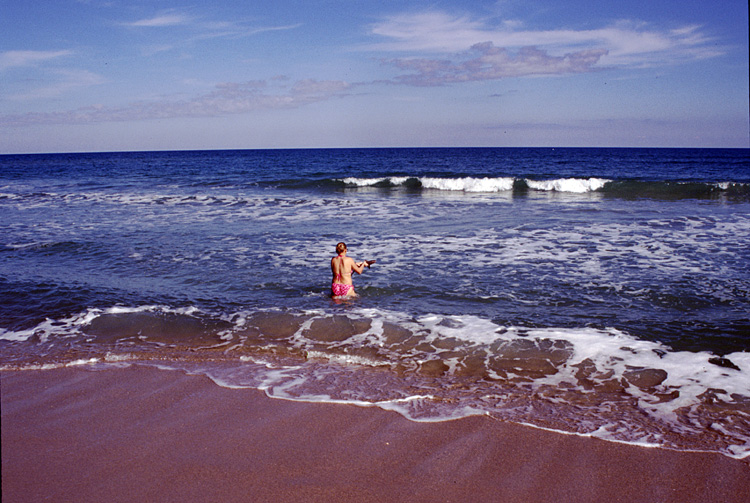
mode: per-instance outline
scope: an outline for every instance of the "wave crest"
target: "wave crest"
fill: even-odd
[[[603,188],[603,187],[612,180],[597,178],[581,179],[577,178],[563,178],[565,179],[543,180],[539,181],[535,180],[525,180],[528,187],[535,190],[580,193],[592,192]]]
[[[393,187],[410,185],[410,181],[416,181],[420,188],[430,190],[465,192],[501,192],[512,191],[517,188],[526,188],[534,190],[579,193],[592,192],[600,189],[612,180],[597,178],[582,179],[578,178],[568,178],[549,180],[539,180],[519,179],[511,177],[463,177],[453,178],[431,177],[412,177],[403,176],[399,177],[364,178],[350,177],[338,180],[348,186],[361,187]]]

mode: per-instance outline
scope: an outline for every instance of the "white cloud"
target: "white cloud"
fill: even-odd
[[[253,35],[267,32],[276,31],[282,31],[295,29],[301,27],[303,23],[292,24],[294,25],[272,26],[266,26],[264,27],[250,28],[244,31],[246,35]]]
[[[470,20],[467,16],[456,17],[440,12],[427,12],[427,13],[395,15],[371,27],[372,33],[391,40],[371,46],[372,49],[390,51],[456,52],[465,50],[477,43],[488,41],[486,30],[481,22]]]
[[[15,67],[32,66],[39,63],[66,56],[71,55],[72,51],[67,50],[51,51],[14,50],[16,51],[7,51],[0,53],[0,70]]]
[[[134,22],[124,23],[126,26],[139,27],[164,27],[188,24],[193,20],[187,15],[176,13],[166,13],[153,17],[139,20]]]
[[[496,26],[464,16],[454,16],[441,12],[430,12],[415,14],[404,14],[390,17],[371,27],[371,33],[387,40],[367,47],[372,50],[392,52],[431,53],[461,53],[480,43],[490,42],[497,47],[509,49],[528,47],[541,48],[554,57],[584,50],[606,51],[607,55],[597,63],[601,66],[637,66],[674,63],[686,60],[713,57],[722,54],[722,50],[711,46],[712,39],[701,33],[701,27],[695,25],[680,27],[670,30],[659,30],[642,23],[623,21],[599,29],[581,30],[562,29],[554,30],[523,30],[520,21],[502,22]]]

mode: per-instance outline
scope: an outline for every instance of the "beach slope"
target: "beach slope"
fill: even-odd
[[[562,501],[695,502],[745,502],[750,492],[750,464],[717,454],[680,452],[633,446],[550,432],[479,417],[436,423],[414,423],[393,412],[354,406],[272,400],[258,390],[221,388],[204,377],[140,366],[102,370],[68,368],[40,371],[5,371],[0,374],[2,390],[2,502],[51,501],[101,502],[134,501],[319,501],[323,502],[446,501],[558,502]]]

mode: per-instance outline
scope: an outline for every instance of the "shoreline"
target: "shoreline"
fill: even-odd
[[[288,401],[270,398],[257,389],[224,389],[204,377],[134,365],[124,368],[100,370],[81,368],[0,372],[2,399],[2,489],[4,502],[54,500],[77,501],[431,501],[618,501],[741,502],[750,494],[750,463],[715,453],[670,451],[572,435],[475,416],[444,422],[412,422],[398,414],[373,407]]]

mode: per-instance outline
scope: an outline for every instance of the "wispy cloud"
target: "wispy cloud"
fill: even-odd
[[[170,12],[132,22],[122,23],[126,26],[137,27],[154,28],[165,27],[189,24],[193,20],[191,17],[181,13]]]
[[[672,64],[690,60],[710,58],[723,54],[723,50],[712,45],[714,41],[702,32],[700,26],[694,25],[667,30],[659,30],[643,23],[623,21],[597,29],[581,30],[562,29],[552,30],[526,30],[520,22],[504,22],[494,25],[466,16],[456,16],[436,11],[424,13],[396,15],[371,26],[371,33],[385,40],[367,47],[371,50],[417,54],[440,54],[447,57],[439,59],[396,58],[387,61],[398,68],[413,70],[415,74],[397,77],[394,81],[414,85],[433,85],[467,80],[494,79],[510,76],[574,73],[605,67],[639,67]],[[481,53],[478,58],[466,60],[468,50]]]
[[[188,39],[188,43],[197,41],[224,38],[236,39],[253,36],[268,32],[292,30],[302,26],[302,23],[290,25],[274,26],[247,26],[243,23],[222,22],[218,23],[210,22],[212,23],[204,23],[196,25],[197,34]]]
[[[578,51],[560,56],[552,56],[545,51],[531,47],[522,48],[515,53],[510,53],[507,49],[495,47],[491,41],[472,46],[466,59],[456,62],[449,60],[425,59],[396,59],[385,62],[400,69],[413,72],[408,74],[397,76],[392,82],[417,86],[435,86],[453,83],[487,80],[494,80],[511,77],[538,75],[556,75],[589,72],[607,52],[603,49]]]
[[[149,18],[120,23],[121,26],[137,29],[166,28],[182,28],[181,40],[175,40],[170,44],[162,44],[145,47],[143,53],[149,55],[177,48],[181,48],[200,41],[223,38],[239,38],[257,35],[268,32],[291,30],[300,27],[302,23],[283,25],[265,25],[257,26],[246,20],[231,20],[227,21],[215,20],[210,20],[203,17],[172,10],[168,10]]]
[[[267,32],[278,31],[282,31],[295,29],[301,27],[303,23],[297,23],[292,25],[272,26],[265,26],[253,28],[248,28],[242,31],[245,35],[253,35]]]
[[[18,50],[16,51],[7,51],[0,53],[0,71],[21,67],[33,67],[40,76],[26,81],[22,91],[13,91],[6,89],[2,96],[3,100],[18,101],[24,101],[53,98],[60,96],[73,89],[98,85],[104,83],[105,79],[99,75],[87,70],[63,68],[55,66],[50,67],[49,62],[72,55],[73,51],[68,50],[48,51]]]
[[[247,113],[258,110],[298,108],[310,104],[348,95],[354,86],[344,81],[328,81],[306,80],[298,81],[289,86],[284,79],[266,80],[219,84],[208,93],[185,100],[165,100],[133,103],[129,106],[118,108],[102,106],[92,106],[69,111],[42,113],[32,113],[0,116],[0,125],[9,126],[25,126],[39,124],[60,124],[112,122],[176,118],[213,117]]]
[[[371,32],[388,40],[371,46],[370,49],[388,51],[404,51],[453,52],[462,51],[477,43],[489,40],[487,31],[482,22],[473,20],[466,16],[457,17],[441,12],[428,12],[415,14],[403,14],[389,17],[371,27]]]
[[[105,83],[106,79],[95,73],[86,70],[68,69],[60,69],[50,72],[52,82],[47,85],[35,88],[30,88],[21,93],[17,93],[6,96],[7,99],[18,101],[25,101],[54,98],[76,89],[89,87],[99,85]]]
[[[68,50],[48,51],[18,50],[0,52],[0,70],[15,67],[31,66],[51,60],[66,56],[71,55],[72,51]]]

